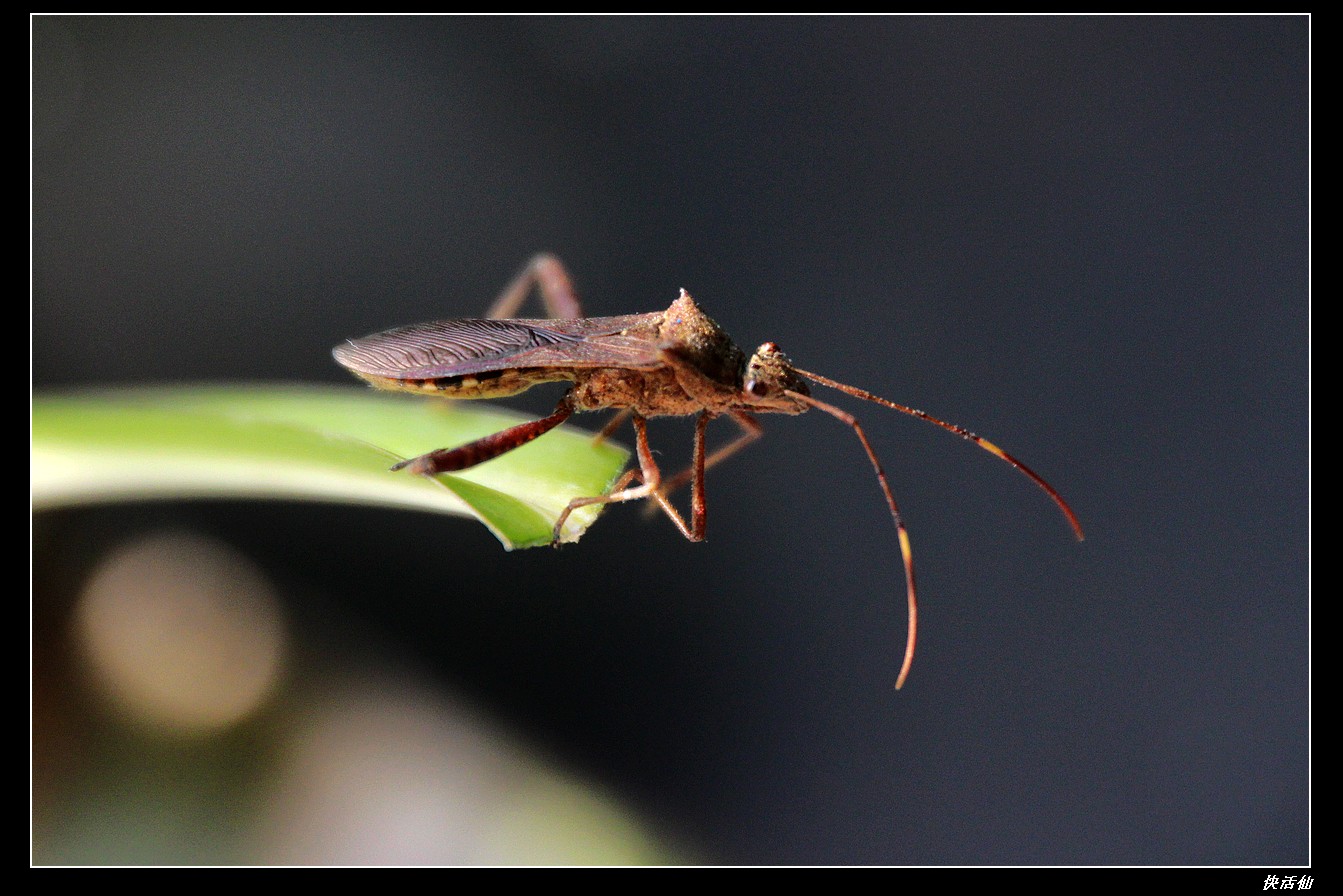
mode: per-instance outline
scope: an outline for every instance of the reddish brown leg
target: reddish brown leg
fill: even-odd
[[[529,261],[526,267],[502,293],[491,307],[486,316],[493,319],[514,318],[534,286],[538,288],[548,316],[552,318],[577,318],[582,316],[581,307],[570,278],[562,263],[554,255],[540,254]]]
[[[708,422],[712,417],[707,411],[701,413],[697,420],[692,463],[693,477],[692,500],[692,520],[693,534],[692,541],[703,541],[706,529],[705,472],[708,465],[705,455],[705,436]],[[670,505],[663,503],[667,501],[664,492],[660,490],[656,495],[666,510]]]
[[[545,418],[520,424],[453,449],[441,449],[398,463],[392,467],[392,471],[407,469],[414,474],[429,475],[464,470],[500,456],[537,438],[564,422],[575,411],[570,397],[567,393],[561,400],[553,414]]]
[[[648,440],[646,419],[637,413],[632,416],[636,434],[636,447],[640,468],[638,474],[642,481],[641,485],[634,487],[626,487],[633,477],[633,470],[617,482],[617,487],[606,495],[578,498],[571,501],[556,521],[553,533],[553,543],[558,544],[563,526],[570,514],[578,508],[591,505],[633,501],[652,497],[660,503],[664,510],[687,539],[697,542],[703,538],[703,512],[701,507],[700,513],[699,534],[695,533],[666,499],[657,494],[662,478]],[[699,450],[702,457],[702,446]]]
[[[631,409],[627,408],[623,408],[614,415],[603,428],[594,438],[594,444],[599,445],[603,443],[614,434],[633,413]]]
[[[645,505],[650,508],[660,507],[677,526],[687,539],[694,542],[704,541],[706,526],[706,509],[704,472],[707,467],[705,456],[705,435],[708,422],[714,416],[708,412],[702,412],[697,420],[692,463],[686,472],[693,475],[693,484],[691,503],[691,525],[687,528],[679,513],[670,502],[665,485],[650,496],[656,504]]]
[[[754,417],[743,411],[732,411],[732,417],[743,431],[737,438],[708,455],[703,465],[706,471],[760,438],[763,432],[762,427]],[[693,465],[665,481],[659,492],[665,496],[670,495],[690,482],[697,472]]]

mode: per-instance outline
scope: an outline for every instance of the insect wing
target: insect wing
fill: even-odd
[[[631,315],[619,317],[546,320],[458,319],[411,325],[352,340],[332,350],[337,362],[357,373],[396,380],[434,379],[518,368],[625,367],[652,368],[662,364],[659,346],[649,339],[623,334],[626,330],[648,322],[650,315]]]

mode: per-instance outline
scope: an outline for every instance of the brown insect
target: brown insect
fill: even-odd
[[[605,495],[574,497],[554,525],[555,543],[570,512],[582,506],[648,499],[655,501],[689,541],[702,541],[706,531],[704,472],[761,436],[755,413],[800,414],[815,407],[852,427],[872,463],[898,533],[905,574],[908,606],[907,645],[896,687],[902,687],[912,665],[917,633],[917,606],[912,554],[907,531],[880,462],[855,416],[810,395],[808,380],[922,419],[971,441],[1014,466],[1042,488],[1060,508],[1079,540],[1084,536],[1077,517],[1055,489],[1033,471],[986,439],[915,409],[793,366],[775,343],[764,343],[749,359],[683,290],[667,311],[602,318],[584,318],[567,272],[553,255],[535,257],[495,303],[485,319],[448,320],[403,327],[347,342],[332,351],[339,363],[378,388],[425,393],[460,399],[497,398],[517,394],[543,382],[572,382],[551,416],[515,426],[455,448],[436,450],[392,466],[426,476],[463,470],[500,456],[545,434],[577,411],[619,410],[597,437],[604,440],[629,417],[634,425],[639,469],[627,471]],[[647,417],[697,415],[691,467],[665,481],[647,442]],[[742,430],[737,438],[705,456],[705,432],[709,419],[729,415]],[[534,286],[538,287],[551,319],[511,319]],[[669,500],[669,495],[688,482],[692,487],[689,525]]]

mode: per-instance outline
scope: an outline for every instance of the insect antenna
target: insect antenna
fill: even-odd
[[[888,505],[897,531],[906,578],[909,622],[905,655],[895,686],[898,690],[903,686],[911,666],[916,644],[917,626],[917,600],[911,547],[907,531],[880,461],[856,418],[842,409],[807,395],[790,390],[785,390],[790,397],[827,413],[850,426],[860,440],[871,462]],[[817,374],[794,368],[796,373],[817,383],[927,421],[947,430],[975,444],[1010,464],[1036,483],[1059,507],[1079,540],[1085,538],[1080,522],[1068,504],[1052,486],[1027,466],[991,442],[962,427],[936,418],[922,411],[886,399],[866,391]]]
[[[921,419],[947,430],[975,444],[1010,464],[1037,484],[1061,510],[1079,541],[1084,539],[1084,533],[1079,520],[1068,504],[1050,484],[1023,463],[990,441],[962,427],[942,420],[914,408],[894,402],[858,388],[841,383],[823,376],[794,368],[797,373],[820,384],[843,392],[849,395],[875,403]]]
[[[786,394],[795,399],[825,412],[850,426],[860,440],[872,464],[892,515],[899,539],[907,587],[908,617],[908,630],[905,654],[895,686],[897,690],[902,687],[910,671],[915,649],[917,633],[917,604],[912,552],[908,535],[886,475],[876,454],[856,418],[839,408],[808,395],[785,389]]]

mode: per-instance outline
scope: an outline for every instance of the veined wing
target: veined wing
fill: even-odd
[[[461,319],[432,322],[397,328],[350,341],[335,348],[332,353],[339,363],[358,374],[396,380],[420,380],[459,376],[516,368],[634,367],[647,369],[662,366],[661,353],[657,341],[624,332],[657,322],[660,313],[601,318],[549,319]]]

